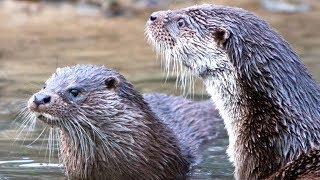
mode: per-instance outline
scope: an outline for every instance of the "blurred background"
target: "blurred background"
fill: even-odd
[[[56,158],[48,164],[47,141],[48,135],[44,132],[37,141],[33,142],[43,130],[41,124],[27,134],[24,130],[17,139],[19,132],[16,127],[20,126],[22,120],[18,119],[13,123],[18,113],[32,94],[41,88],[45,80],[54,72],[56,68],[78,64],[87,64],[104,65],[120,72],[141,92],[159,92],[180,95],[180,90],[175,87],[175,76],[170,76],[166,82],[160,64],[151,48],[146,42],[144,31],[145,24],[151,12],[163,9],[174,9],[196,4],[210,3],[241,7],[257,14],[271,24],[294,48],[315,78],[320,82],[320,0],[239,0],[235,1],[227,0],[204,1],[198,0],[97,0],[49,0],[45,1],[37,0],[0,0],[0,179],[65,179],[60,167]],[[222,127],[218,137],[204,146],[204,161],[198,165],[193,167],[190,173],[190,179],[231,179],[233,170],[225,154],[225,150],[228,143],[227,137]],[[199,100],[208,98],[199,80],[193,99]]]

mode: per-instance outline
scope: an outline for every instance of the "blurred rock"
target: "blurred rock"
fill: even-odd
[[[0,4],[2,7],[6,7],[3,9],[9,12],[23,12],[26,14],[32,15],[40,12],[43,8],[43,4],[38,2],[42,1],[40,0],[19,0],[15,1],[11,0],[4,0],[0,2]]]
[[[305,12],[309,10],[310,9],[310,5],[306,2],[303,0],[261,0],[261,5],[266,9],[270,11],[277,12],[285,12],[290,13],[301,12]]]
[[[100,0],[101,1],[101,7],[104,14],[108,16],[116,16],[129,15],[133,15],[143,11],[149,10],[151,11],[161,9],[165,9],[169,7],[170,1],[168,0],[131,0],[127,1],[115,0]],[[89,0],[87,1],[91,1],[93,0]],[[99,1],[99,0],[95,0],[95,1]]]
[[[99,10],[104,15],[109,17],[116,16],[129,16],[143,12],[148,11],[153,11],[161,9],[165,9],[173,2],[169,0],[4,0],[0,1],[0,5],[5,3],[6,8],[10,10],[20,10],[24,11],[28,14],[34,14],[41,11],[43,7],[45,7],[48,5],[56,7],[61,7],[66,4],[71,5],[77,8],[79,8],[81,13],[83,12],[86,14],[95,11],[94,9]],[[175,3],[183,2],[181,0],[177,0]]]

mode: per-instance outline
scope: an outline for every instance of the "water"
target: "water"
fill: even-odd
[[[42,87],[44,81],[55,71],[56,67],[60,67],[77,64],[88,64],[105,65],[115,69],[125,76],[140,92],[159,92],[179,95],[180,91],[175,89],[175,81],[174,76],[170,76],[165,84],[163,74],[160,68],[160,62],[155,60],[154,53],[146,43],[144,37],[144,24],[150,12],[142,13],[136,16],[128,17],[105,18],[94,12],[76,9],[72,6],[49,7],[45,6],[39,9],[23,4],[4,5],[0,2],[0,135],[0,179],[66,179],[56,157],[49,161],[46,142],[47,138],[46,132],[35,143],[31,143],[41,134],[42,127],[40,123],[27,137],[23,132],[17,140],[19,132],[14,128],[19,127],[21,120],[13,121],[21,106],[31,95]],[[253,10],[273,25],[293,46],[302,57],[311,73],[319,80],[320,76],[320,63],[318,57],[320,57],[320,31],[317,17],[320,17],[320,4],[315,1],[310,2],[312,9],[304,14],[272,14],[256,8],[256,1],[239,1],[233,6],[238,6]],[[228,143],[227,136],[222,125],[219,125],[220,132],[216,138],[204,145],[203,161],[192,168],[189,179],[231,179],[233,170],[229,162],[225,152]],[[201,82],[197,82],[195,94],[196,99],[207,99],[206,93],[202,87]],[[304,28],[299,28],[302,22]]]
[[[226,155],[226,149],[228,144],[227,135],[224,129],[223,124],[219,124],[220,128],[219,126],[220,131],[218,132],[218,136],[213,139],[204,145],[202,155],[203,153],[203,160],[197,165],[193,167],[190,173],[190,179],[232,179],[233,172],[233,168],[228,160],[227,156]]]
[[[3,117],[0,121],[1,132],[0,147],[1,145],[0,154],[0,179],[65,179],[62,171],[61,164],[59,164],[56,154],[53,158],[52,157],[49,164],[49,158],[47,148],[47,137],[44,136],[40,138],[35,143],[34,141],[38,136],[41,132],[42,127],[39,127],[28,133],[25,132],[19,135],[19,131],[13,127],[12,120]]]

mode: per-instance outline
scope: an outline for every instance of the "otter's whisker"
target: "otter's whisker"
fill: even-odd
[[[23,119],[19,128],[18,131],[21,131],[24,127],[25,129],[25,127],[29,122],[31,119],[31,113],[30,113],[26,111],[27,112],[22,112],[20,118],[21,119]]]
[[[45,141],[48,137],[47,138],[48,134],[48,130],[49,131],[46,125],[45,128],[47,132],[45,133],[43,138],[42,141],[40,148],[40,152],[41,151],[43,150]],[[47,155],[47,151],[46,149],[45,157],[47,156],[46,153]]]
[[[64,122],[64,127],[68,133],[71,140],[71,142],[75,148],[78,146],[78,142],[80,147],[79,151],[81,157],[82,155],[82,158],[86,158],[84,153],[85,151],[83,146],[84,146],[83,142],[82,141],[82,136],[79,134],[83,134],[77,125],[72,120],[68,120]],[[80,159],[77,159],[77,163],[75,164],[80,164]],[[87,168],[85,164],[85,171],[83,172],[86,172]],[[67,172],[70,172],[68,171],[70,170],[66,169]],[[86,177],[86,173],[84,176]],[[64,167],[67,168],[69,167]]]
[[[26,146],[30,146],[38,140],[43,134],[47,128],[47,126],[45,126],[43,130],[41,132],[36,139]]]
[[[80,122],[75,121],[75,124],[76,122],[77,126],[80,130],[81,133],[82,131],[82,133],[87,140],[86,142],[85,140],[85,143],[82,142],[83,145],[85,145],[86,148],[89,148],[89,152],[90,156],[85,158],[88,159],[89,157],[93,157],[92,147],[92,143],[93,145],[94,143],[91,138],[87,133],[82,127],[79,123]],[[88,123],[81,118],[78,118],[82,120],[80,121],[83,122]],[[86,145],[87,141],[88,141],[90,146],[89,147]],[[87,152],[87,150],[83,151],[86,152]]]
[[[73,139],[74,137],[72,136],[72,139],[74,143],[75,148],[76,147],[78,142],[80,146],[80,153],[82,157],[83,155],[83,158],[87,159],[85,154],[86,150],[85,143],[83,141],[85,140],[83,140],[85,133],[83,133],[81,127],[80,129],[78,128],[82,126],[77,126],[73,121],[69,121],[71,126],[71,127],[69,131],[69,134],[71,131],[75,135],[75,139]],[[79,140],[79,142],[76,141]],[[78,123],[77,121],[76,123]],[[74,130],[75,128],[75,132]]]
[[[57,127],[55,130],[56,146],[58,152],[58,156],[60,156],[61,151],[60,148],[60,131]],[[58,158],[58,163],[61,164],[60,159],[61,158]]]
[[[32,127],[34,128],[35,127],[31,124],[35,124],[36,122],[36,117],[32,117],[32,114],[28,114],[30,115],[27,115],[26,120],[23,120],[25,121],[21,124],[21,128],[18,129],[21,129],[19,135],[18,133],[18,138],[19,138],[21,134],[25,131],[26,128],[27,130],[26,135],[24,137],[21,145],[23,145],[26,139],[27,138]]]
[[[88,161],[92,159],[94,155],[93,148],[94,150],[93,144],[94,144],[92,140],[85,130],[82,127],[79,123],[80,122],[74,121],[69,121],[76,130],[76,136],[78,137],[79,141],[79,143],[81,151],[80,150],[81,155],[85,160],[86,161],[85,166],[85,170],[87,170],[88,166]],[[89,141],[89,147],[87,144]],[[78,120],[79,120],[82,122],[79,118]]]
[[[49,135],[48,140],[47,147],[48,155],[49,163],[50,165],[51,161],[53,154],[54,150],[53,145],[53,129],[51,126],[49,130]]]
[[[12,120],[11,126],[11,128],[13,124],[15,124],[18,119],[24,119],[25,116],[27,116],[25,115],[29,113],[27,107],[25,105],[21,105],[21,107],[17,115],[13,121]]]
[[[26,128],[26,123],[31,120],[30,119],[28,116],[29,116],[29,112],[27,111],[25,110],[27,109],[22,109],[15,119],[14,121],[16,121],[18,119],[23,119],[23,120],[20,125],[17,131],[19,132],[19,133],[15,139],[13,143],[14,144],[20,137],[20,136],[24,130],[25,126]]]

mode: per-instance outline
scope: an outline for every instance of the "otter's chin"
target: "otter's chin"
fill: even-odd
[[[39,114],[35,117],[38,117],[36,118],[42,121],[46,119],[46,117],[41,114]]]
[[[59,119],[48,114],[42,113],[37,113],[35,114],[37,118],[37,119],[51,126],[59,126],[60,122],[59,124]]]
[[[203,77],[201,76],[207,72],[207,70],[205,68],[197,67],[193,64],[191,64],[183,60],[181,60],[183,66],[187,68],[190,71],[188,72],[196,76],[201,77]]]

